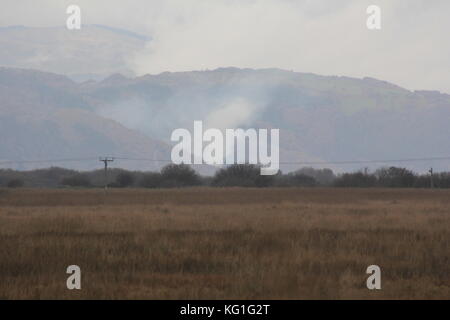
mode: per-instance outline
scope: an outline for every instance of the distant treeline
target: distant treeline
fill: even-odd
[[[174,188],[196,186],[231,187],[231,186],[248,187],[356,187],[364,188],[375,187],[402,188],[430,188],[432,185],[437,188],[450,188],[450,172],[444,172],[431,174],[418,174],[405,168],[395,167],[380,168],[374,172],[360,171],[336,175],[331,169],[303,168],[287,174],[279,173],[273,176],[260,176],[260,168],[254,165],[244,164],[232,165],[217,171],[213,177],[200,176],[191,166],[170,164],[158,172],[129,171],[115,168],[108,170],[108,187],[113,188],[127,188],[131,187],[152,188]],[[51,188],[68,187],[91,188],[105,186],[105,176],[103,170],[84,172],[55,167],[28,171],[18,171],[7,169],[0,170],[0,187],[16,188],[25,187],[46,187]]]

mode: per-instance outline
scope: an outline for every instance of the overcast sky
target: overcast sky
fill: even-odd
[[[1,0],[0,26],[16,25],[37,26],[65,26],[67,5],[78,4],[82,10],[82,23],[87,24],[102,24],[131,30],[154,38],[147,49],[130,58],[131,65],[138,74],[210,69],[229,66],[259,68],[275,67],[302,72],[309,72],[326,75],[342,75],[360,77],[369,76],[395,83],[410,89],[435,89],[450,93],[450,0],[253,0],[22,0]],[[372,32],[366,28],[366,8],[372,4],[380,5],[382,12],[382,30]]]

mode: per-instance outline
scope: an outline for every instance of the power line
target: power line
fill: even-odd
[[[306,165],[311,164],[309,165],[318,164],[359,164],[382,163],[408,162],[414,162],[433,161],[446,160],[450,160],[450,157],[430,157],[426,158],[414,158],[396,159],[374,160],[351,160],[333,161],[311,162],[278,162],[281,164],[302,164]]]
[[[35,160],[14,160],[0,161],[0,165],[7,164],[20,164],[35,163],[39,163],[60,162],[76,162],[89,161],[98,160],[98,157],[93,157],[91,158],[75,158],[59,159],[55,159]]]
[[[280,161],[279,164],[288,165],[309,165],[332,164],[358,164],[379,163],[383,163],[406,162],[414,162],[429,161],[450,160],[450,156],[445,157],[439,157],[417,158],[394,159],[374,160],[349,160],[327,161],[320,161],[314,162],[308,161],[288,162]],[[115,159],[121,160],[140,161],[166,162],[173,162],[170,160],[139,158],[124,158],[116,157]]]
[[[132,158],[120,157],[116,157],[114,158],[118,160],[133,161],[138,161],[155,162],[172,162],[172,160],[168,159],[158,159],[140,158]]]
[[[439,161],[450,160],[450,156],[445,156],[441,157],[434,157],[414,158],[392,159],[364,160],[359,160],[315,161],[294,161],[290,162],[280,161],[279,164],[286,165],[316,165],[339,164],[359,164],[382,163],[409,162]],[[88,158],[75,158],[57,159],[35,160],[14,160],[0,161],[0,165],[11,164],[26,164],[41,163],[64,162],[75,162],[94,161],[98,161],[99,157],[90,157]],[[157,162],[170,163],[173,161],[169,159],[159,159],[141,158],[119,157],[113,157],[117,160],[130,161]]]

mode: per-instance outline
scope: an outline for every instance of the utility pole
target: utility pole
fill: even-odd
[[[433,168],[430,168],[429,172],[430,174],[430,186],[432,190],[434,187],[433,172]]]
[[[105,193],[108,187],[107,171],[108,167],[108,163],[114,161],[114,158],[104,157],[106,158],[100,158],[99,161],[104,162],[104,170],[105,186],[104,185]]]

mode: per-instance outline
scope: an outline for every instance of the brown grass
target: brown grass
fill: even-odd
[[[400,299],[448,299],[450,295],[450,192],[438,190],[334,189],[199,189],[178,190],[111,190],[106,196],[101,190],[0,190],[0,299],[7,299],[220,299]],[[369,291],[366,287],[366,267],[373,263],[382,268],[382,290]],[[72,264],[80,265],[82,272],[82,290],[66,290],[66,267]]]

